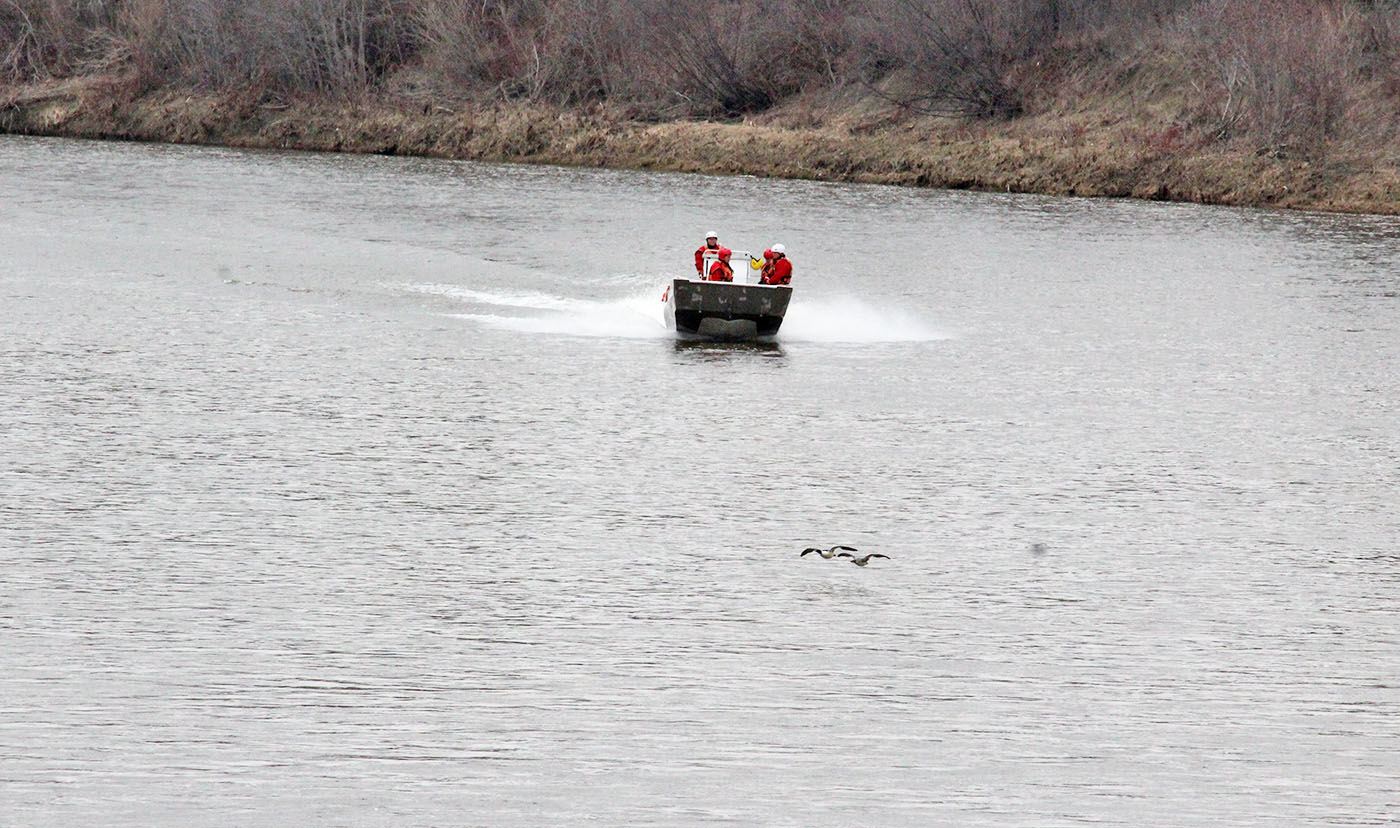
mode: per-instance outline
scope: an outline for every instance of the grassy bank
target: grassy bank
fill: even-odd
[[[725,173],[1086,196],[1124,196],[1224,204],[1400,213],[1400,0],[668,0],[663,5],[602,0],[0,0],[0,130],[24,133]]]
[[[1400,153],[1392,147],[1335,147],[1323,158],[1294,157],[1219,143],[1202,144],[1169,120],[1135,111],[1092,110],[1031,115],[1008,121],[968,122],[926,117],[899,119],[850,113],[817,126],[799,125],[791,112],[731,122],[688,120],[646,124],[600,107],[584,112],[530,104],[452,107],[380,100],[267,103],[256,96],[157,88],[132,94],[130,84],[114,78],[83,78],[22,85],[0,91],[0,131],[21,134],[421,156],[765,176],[1062,195],[1130,197],[1215,204],[1400,214]]]

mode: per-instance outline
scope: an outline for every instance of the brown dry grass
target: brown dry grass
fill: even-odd
[[[1069,108],[1030,115],[1012,121],[968,123],[929,118],[836,117],[828,126],[787,125],[779,112],[761,122],[727,123],[687,121],[641,124],[601,108],[581,113],[536,105],[494,106],[456,111],[440,106],[416,104],[294,102],[272,105],[250,96],[166,91],[138,94],[121,78],[102,78],[15,87],[0,99],[0,132],[273,148],[420,155],[452,158],[765,176],[1062,195],[1128,197],[1232,205],[1400,214],[1400,151],[1364,143],[1333,146],[1321,161],[1201,141],[1197,133],[1154,106]]]

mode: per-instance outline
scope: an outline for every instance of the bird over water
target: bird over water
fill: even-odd
[[[811,547],[805,549],[798,555],[801,557],[814,552],[824,559],[830,559],[836,556],[838,552],[848,553],[858,551],[856,548],[842,545],[836,545],[826,549]]]
[[[889,556],[878,553],[874,553],[858,556],[852,553],[858,552],[857,548],[841,545],[836,545],[826,549],[808,547],[798,554],[800,558],[812,553],[817,553],[822,559],[843,558],[848,559],[854,564],[861,567],[866,567],[873,558],[889,559]]]
[[[877,553],[873,553],[858,557],[844,552],[835,556],[839,558],[846,558],[850,559],[852,563],[858,566],[863,567],[867,566],[872,558],[878,558],[889,559],[889,556]]]

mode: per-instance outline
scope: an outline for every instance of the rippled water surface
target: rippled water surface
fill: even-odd
[[[1398,220],[637,173],[0,138],[0,824],[21,826],[354,825],[1368,825],[1400,821],[1400,225]],[[676,344],[660,326],[660,288],[712,225],[735,248],[785,242],[796,264],[796,295],[780,341],[769,347]],[[889,554],[866,569],[795,554],[818,542]]]

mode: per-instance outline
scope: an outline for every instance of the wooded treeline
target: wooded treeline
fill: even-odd
[[[1121,97],[1124,107],[1173,101],[1172,124],[1158,140],[1229,140],[1243,136],[1263,147],[1304,147],[1365,132],[1370,141],[1400,133],[1400,0],[627,0],[0,0],[0,83],[20,84],[62,77],[108,75],[125,79],[135,94],[163,86],[250,93],[267,100],[377,96],[426,105],[522,101],[571,108],[604,105],[639,120],[797,113],[816,122],[853,107],[974,119],[1007,119]]]

